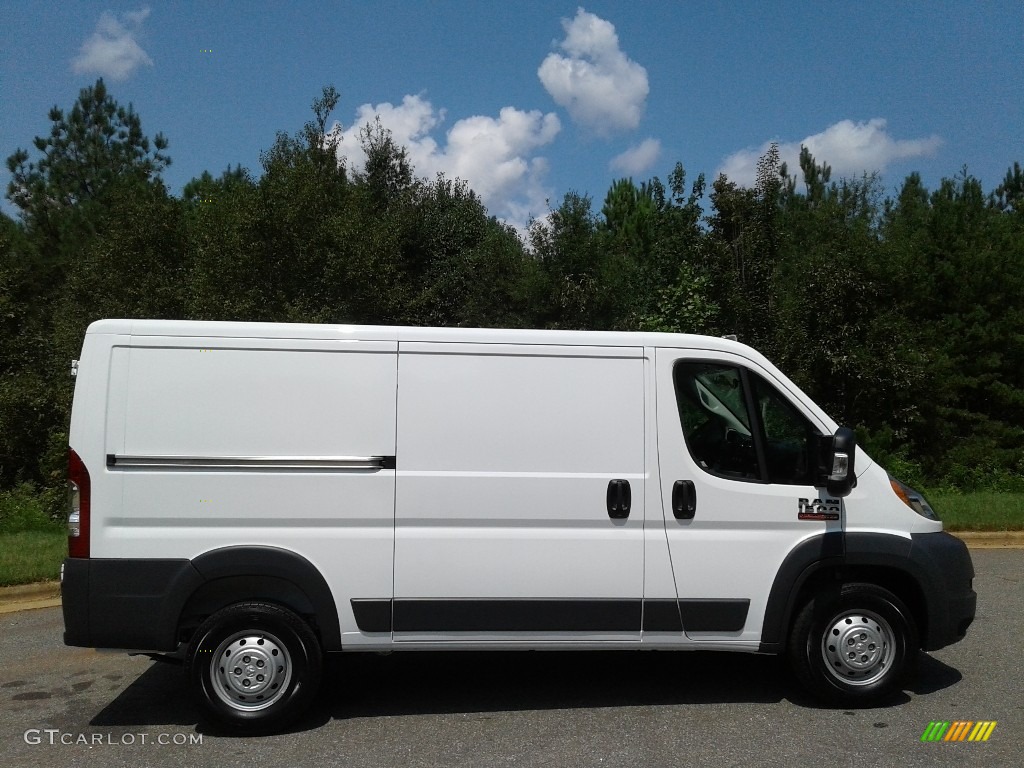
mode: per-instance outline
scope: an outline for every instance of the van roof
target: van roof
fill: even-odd
[[[674,348],[686,348],[730,352],[763,361],[763,357],[751,347],[730,339],[692,334],[561,330],[415,327],[409,326],[379,326],[359,325],[127,319],[103,319],[91,324],[86,333],[145,336],[183,337],[292,339],[405,341],[560,345],[622,347],[652,346]]]

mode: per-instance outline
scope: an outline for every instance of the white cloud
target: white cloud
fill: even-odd
[[[888,133],[886,119],[876,118],[867,121],[842,120],[830,126],[823,132],[809,136],[798,142],[779,142],[780,159],[787,164],[789,173],[802,178],[799,169],[800,145],[806,146],[818,163],[827,162],[832,168],[832,178],[855,176],[865,172],[884,172],[891,162],[933,154],[943,142],[935,135],[917,139],[895,139]],[[751,187],[755,181],[757,160],[770,148],[771,142],[766,142],[759,148],[745,148],[726,157],[718,171],[725,174],[732,182]]]
[[[574,19],[561,21],[567,36],[559,45],[567,55],[552,53],[547,56],[538,70],[540,80],[555,102],[566,109],[574,121],[601,136],[635,129],[639,124],[649,89],[646,69],[626,56],[619,46],[619,41],[613,24],[579,8]]]
[[[523,231],[531,215],[537,216],[546,211],[550,191],[543,184],[549,164],[535,151],[551,142],[562,128],[556,114],[504,107],[497,117],[474,116],[458,120],[446,134],[443,146],[431,134],[445,120],[445,112],[434,108],[429,101],[418,95],[406,95],[398,106],[390,103],[366,104],[359,107],[353,124],[341,133],[339,156],[345,157],[350,168],[361,169],[366,160],[359,143],[359,131],[378,117],[383,127],[390,130],[395,141],[406,147],[417,176],[431,178],[441,171],[448,177],[465,180],[481,197],[490,212]]]
[[[72,61],[72,68],[76,74],[92,73],[118,80],[124,80],[137,68],[142,65],[152,66],[153,62],[136,40],[143,23],[150,13],[149,7],[123,14],[124,24],[111,13],[106,11],[101,15],[94,32],[83,44],[79,53]]]
[[[660,140],[649,138],[637,145],[633,146],[611,160],[609,164],[610,170],[632,175],[639,175],[650,169],[657,160],[661,152]]]
[[[339,159],[345,159],[349,169],[361,171],[365,165],[366,156],[361,147],[360,134],[366,126],[379,119],[382,126],[391,132],[392,137],[397,144],[407,149],[416,174],[420,176],[434,176],[438,170],[436,160],[440,150],[430,132],[445,120],[445,110],[435,110],[430,102],[417,95],[406,95],[400,104],[396,105],[386,102],[375,105],[367,103],[360,106],[350,127],[344,131],[337,122],[332,130],[340,136],[341,142],[338,148]]]
[[[141,25],[150,14],[150,10],[148,7],[144,7],[138,10],[126,12],[124,15],[128,22],[136,26]]]

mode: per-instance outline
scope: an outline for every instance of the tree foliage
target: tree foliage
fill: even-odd
[[[147,180],[157,176],[171,161],[165,153],[167,140],[159,132],[152,142],[143,134],[140,119],[131,106],[121,107],[107,91],[104,81],[100,78],[94,85],[81,90],[78,100],[67,114],[55,105],[50,111],[51,130],[48,136],[35,138],[33,145],[42,157],[32,161],[27,150],[19,149],[6,160],[12,176],[8,189],[8,198],[21,210],[25,225],[51,231],[58,226],[61,215],[73,209],[87,208],[90,202],[101,200],[107,191],[127,175]]]
[[[930,189],[913,173],[887,198],[876,176],[834,180],[831,168],[802,148],[797,169],[788,169],[773,145],[761,159],[751,188],[720,175],[709,187],[701,174],[691,184],[681,163],[661,178],[615,180],[597,211],[590,197],[572,191],[530,226],[525,238],[492,216],[464,179],[418,177],[408,152],[378,121],[357,132],[365,163],[352,167],[339,160],[341,129],[330,121],[341,95],[330,85],[312,102],[312,117],[296,134],[278,133],[262,156],[259,175],[231,165],[218,176],[204,172],[173,197],[159,178],[170,160],[163,136],[148,139],[133,108],[119,106],[101,81],[82,91],[70,111],[52,109],[50,133],[7,158],[12,177],[7,196],[20,212],[17,221],[0,214],[0,489],[25,482],[56,489],[62,480],[72,382],[64,375],[90,321],[109,316],[450,326],[636,330],[737,335],[773,359],[839,421],[858,427],[870,453],[914,481],[968,487],[1024,487],[1024,173],[1017,162],[988,194],[966,170]]]

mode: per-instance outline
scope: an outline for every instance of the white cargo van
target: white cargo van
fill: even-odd
[[[435,649],[709,649],[788,654],[798,677],[817,695],[838,702],[874,701],[898,689],[918,649],[937,649],[962,639],[976,612],[972,562],[962,542],[948,535],[925,500],[872,462],[837,424],[757,351],[734,341],[689,335],[106,320],[90,325],[81,351],[71,420],[69,554],[63,569],[65,640],[68,645],[185,653],[187,672],[208,714],[243,730],[273,730],[296,716],[315,694],[324,652]]]

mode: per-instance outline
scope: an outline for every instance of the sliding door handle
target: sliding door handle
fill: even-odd
[[[694,518],[696,509],[696,490],[693,481],[685,480],[679,480],[674,483],[672,494],[672,510],[675,518],[681,520]]]
[[[614,479],[609,482],[606,499],[608,515],[613,519],[623,519],[629,516],[631,505],[631,489],[628,481],[623,479]]]

